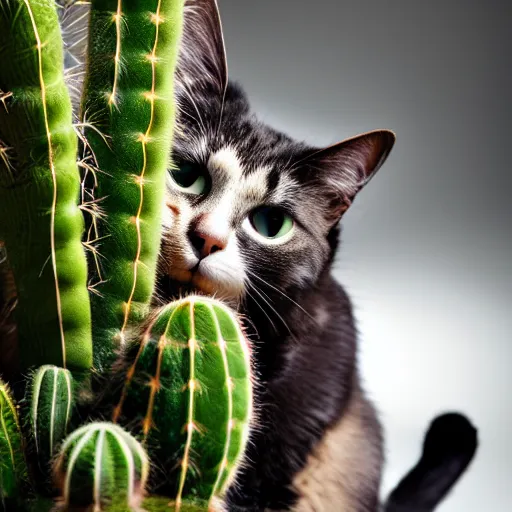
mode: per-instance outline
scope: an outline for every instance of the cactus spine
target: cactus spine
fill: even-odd
[[[129,322],[140,320],[147,312],[154,285],[164,200],[165,174],[169,163],[174,119],[173,74],[181,28],[183,0],[92,0],[89,45],[88,70],[82,107],[83,116],[95,126],[85,131],[88,148],[94,156],[95,164],[102,172],[94,192],[101,199],[106,219],[100,233],[102,254],[106,256],[98,269],[94,285],[96,293],[91,296],[93,314],[95,321],[93,336],[94,340],[95,366],[101,368],[112,359],[113,349],[122,343]]]
[[[45,470],[53,455],[56,447],[64,438],[67,434],[68,429],[74,404],[73,389],[73,380],[70,371],[53,366],[47,365],[42,367],[35,373],[30,394],[30,422],[36,450],[41,468]]]
[[[126,376],[119,403],[114,410],[114,421],[118,420],[124,411],[145,411],[140,417],[141,434],[147,447],[155,456],[157,461],[168,468],[175,495],[175,510],[180,509],[184,495],[210,500],[222,494],[237,468],[247,440],[251,416],[252,392],[248,346],[235,317],[225,306],[215,300],[196,296],[174,302],[164,308],[150,321],[139,346],[131,350],[126,358]],[[174,454],[175,459],[169,462],[169,457]]]
[[[8,388],[4,382],[0,381],[0,502],[5,508],[7,500],[17,498],[22,484],[27,481],[27,470],[24,457],[22,437],[16,409],[13,402]]]
[[[63,443],[59,457],[55,461],[54,473],[57,486],[62,491],[62,504],[65,509],[76,507],[90,507],[91,510],[98,511],[114,509],[122,511],[138,509],[143,497],[149,472],[149,463],[145,451],[136,440],[119,426],[105,422],[85,425],[72,433]]]
[[[14,273],[18,294],[16,313],[19,330],[19,351],[22,369],[45,362],[78,370],[88,370],[92,363],[92,347],[86,261],[81,239],[84,223],[78,204],[80,181],[76,160],[77,140],[72,123],[71,103],[64,79],[62,41],[54,0],[11,0],[0,5],[0,101],[0,189],[0,237],[5,241]]]

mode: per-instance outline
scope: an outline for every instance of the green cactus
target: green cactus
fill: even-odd
[[[59,456],[55,461],[54,472],[55,481],[62,494],[61,505],[66,510],[75,507],[87,507],[98,512],[104,510],[137,510],[142,501],[149,472],[149,463],[147,455],[138,441],[120,427],[107,422],[89,424],[80,428],[67,437],[62,446]]]
[[[60,445],[53,467],[55,481],[61,492],[63,509],[136,510],[142,506],[150,510],[214,510],[240,465],[252,415],[252,387],[248,346],[234,314],[219,302],[203,297],[190,297],[166,306],[148,318],[160,245],[166,169],[170,163],[174,109],[173,78],[182,23],[184,0],[95,0],[91,1],[87,69],[78,123],[73,125],[70,95],[64,79],[62,34],[54,0],[0,0],[0,238],[8,253],[17,292],[16,318],[19,335],[19,356],[22,373],[29,367],[39,367],[26,386],[28,421],[39,465],[44,471]],[[0,496],[4,502],[17,494],[27,477],[23,441],[15,409],[4,385],[0,383]],[[90,397],[97,390],[82,380],[94,365],[96,372],[107,379],[119,348],[123,355],[115,368],[122,380],[113,414],[114,423],[90,423],[66,436],[76,401],[81,413],[89,406],[80,399],[82,390]],[[115,423],[122,421],[131,426],[167,478],[162,488],[171,497],[144,496],[149,473],[149,459],[139,442]],[[53,506],[41,496],[23,505],[40,510]],[[136,345],[130,336],[143,321],[145,326]],[[88,274],[84,246],[89,250],[92,264]],[[77,163],[78,137],[81,157]]]
[[[20,491],[27,480],[27,469],[24,457],[24,446],[16,409],[6,384],[0,381],[0,504],[5,508],[9,500],[16,499],[19,495]]]
[[[8,0],[0,4],[0,97],[0,194],[0,237],[5,242],[14,273],[18,296],[16,315],[19,332],[19,351],[22,369],[47,363],[81,371],[89,369],[92,363],[91,319],[87,286],[86,258],[81,239],[85,221],[78,204],[80,180],[76,159],[77,141],[72,122],[71,104],[64,79],[62,39],[54,0]]]
[[[29,389],[29,396],[27,401],[30,405],[30,425],[36,451],[41,469],[45,471],[58,445],[67,434],[74,406],[73,385],[73,379],[71,373],[67,370],[53,366],[47,365],[40,368],[34,375],[32,385]]]
[[[100,252],[104,257],[96,270],[96,282],[92,284],[96,293],[91,296],[94,321],[93,331],[95,366],[103,369],[112,359],[114,351],[122,342],[129,323],[139,321],[148,312],[149,302],[153,292],[164,202],[165,174],[169,164],[174,118],[173,78],[181,27],[183,0],[92,0],[91,7],[88,66],[82,108],[87,146],[101,175],[94,190],[95,197],[102,200],[102,208],[106,221],[99,226]]]
[[[134,412],[139,412],[140,434],[145,445],[159,465],[164,466],[170,482],[171,492],[175,493],[176,509],[180,508],[183,496],[194,496],[200,499],[210,500],[222,494],[235,473],[247,441],[252,410],[252,388],[248,346],[234,314],[220,302],[205,297],[191,296],[164,307],[149,321],[139,344],[129,351],[121,367],[126,369],[120,400],[114,410],[113,421],[119,421],[125,413],[129,413],[128,420],[133,424]]]

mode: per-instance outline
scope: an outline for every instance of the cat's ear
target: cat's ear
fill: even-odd
[[[216,0],[185,0],[183,31],[176,74],[177,87],[185,87],[189,92],[203,90],[213,94],[217,94],[222,97],[225,93],[228,80],[228,74],[223,33],[218,7]]]
[[[307,180],[313,182],[315,189],[321,193],[325,206],[327,220],[332,223],[336,223],[351,204],[356,195],[368,182],[383,164],[390,152],[395,142],[395,134],[388,130],[377,130],[356,136],[326,148],[311,151],[301,160],[300,164],[307,173]]]

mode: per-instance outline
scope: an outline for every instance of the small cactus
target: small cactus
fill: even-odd
[[[30,425],[41,470],[45,471],[58,445],[67,435],[74,404],[73,389],[73,380],[70,371],[54,366],[47,365],[40,368],[34,375],[28,401],[30,405]]]
[[[111,510],[126,512],[130,510],[139,510],[144,494],[149,471],[149,463],[147,455],[137,440],[119,426],[106,422],[99,422],[86,425],[78,429],[66,438],[54,466],[54,480],[61,493],[61,507],[65,509],[86,508],[96,512]]]
[[[5,510],[9,500],[16,499],[19,495],[22,485],[27,481],[27,469],[23,449],[24,447],[17,412],[8,388],[6,384],[0,381],[0,503]]]
[[[252,389],[248,346],[239,326],[238,319],[222,303],[205,297],[192,296],[163,307],[154,318],[150,320],[139,345],[130,350],[124,359],[125,378],[120,399],[114,410],[113,421],[119,420],[126,411],[132,424],[134,411],[139,411],[140,433],[148,450],[155,456],[155,462],[166,470],[175,498],[175,508],[180,509],[184,495],[212,501],[222,494],[238,467],[248,436],[252,410]]]

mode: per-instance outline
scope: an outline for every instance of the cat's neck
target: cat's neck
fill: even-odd
[[[265,290],[265,301],[259,296],[249,298],[241,312],[246,319],[244,323],[250,338],[253,343],[257,366],[257,370],[261,375],[262,380],[267,381],[277,376],[296,345],[308,343],[308,338],[317,337],[320,333],[333,327],[342,314],[347,314],[351,321],[350,304],[348,298],[343,290],[331,275],[330,269],[326,269],[315,283],[307,288],[290,290],[285,294],[270,290]]]

